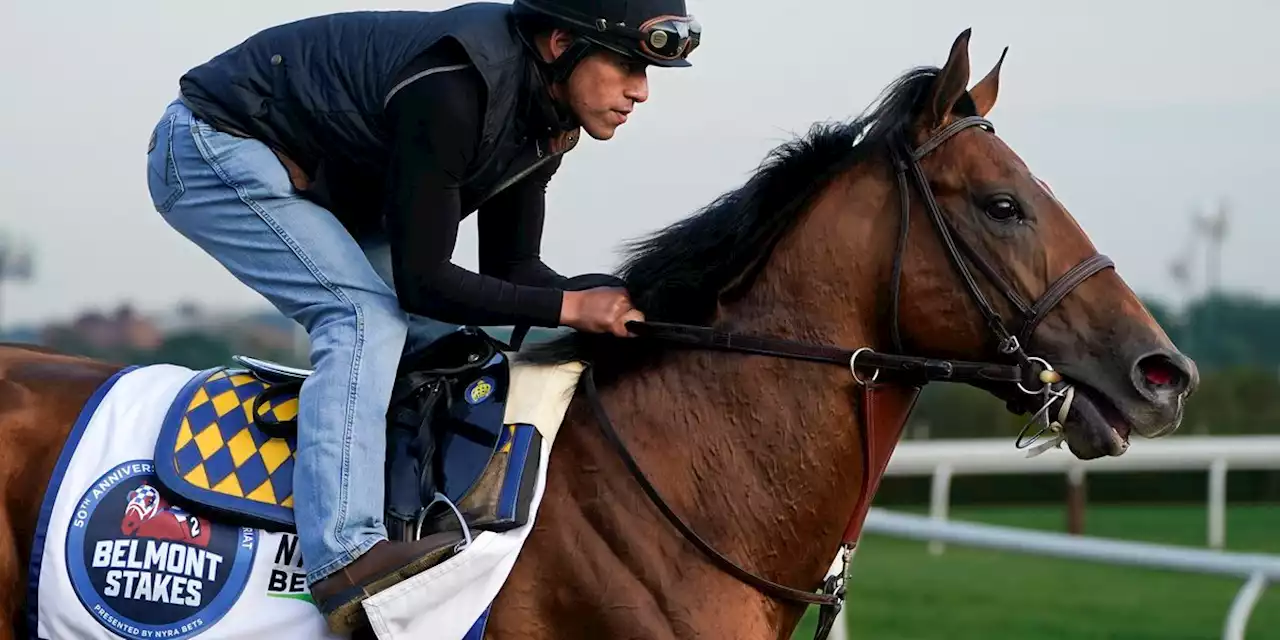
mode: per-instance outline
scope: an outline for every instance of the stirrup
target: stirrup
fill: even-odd
[[[435,492],[432,501],[418,511],[411,532],[412,536],[411,541],[421,539],[424,524],[428,514],[437,503],[444,503],[452,511],[458,522],[464,538],[455,548],[455,553],[469,547],[473,539],[470,528],[461,512],[451,500],[441,492]]]

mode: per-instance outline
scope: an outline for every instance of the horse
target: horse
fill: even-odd
[[[547,471],[545,495],[528,541],[494,602],[485,638],[790,638],[809,604],[820,606],[823,637],[843,598],[844,568],[882,473],[922,386],[931,382],[970,384],[987,391],[1082,460],[1122,455],[1133,434],[1155,439],[1175,431],[1199,379],[1195,363],[1179,352],[1143,304],[1051,191],[996,134],[987,116],[996,102],[1004,56],[969,90],[968,28],[953,41],[944,67],[915,67],[894,80],[864,113],[846,122],[822,123],[774,150],[746,183],[691,215],[631,244],[618,274],[647,318],[628,338],[574,334],[520,349],[529,362],[585,362],[586,368],[566,412]],[[0,349],[0,487],[0,639],[25,633],[26,566],[44,487],[81,406],[121,366],[23,344]]]

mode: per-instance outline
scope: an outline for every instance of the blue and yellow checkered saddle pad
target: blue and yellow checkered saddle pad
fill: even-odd
[[[229,522],[276,531],[296,531],[293,510],[296,431],[292,428],[264,432],[253,418],[254,404],[267,423],[293,421],[298,413],[297,392],[289,389],[257,403],[258,396],[280,377],[257,375],[257,370],[219,367],[200,372],[180,390],[162,424],[154,455],[158,479],[170,498],[194,512],[223,517]],[[440,491],[456,502],[463,499],[477,485],[490,462],[506,456],[513,462],[500,470],[502,496],[529,493],[521,479],[531,452],[537,452],[536,431],[532,426],[503,424],[509,377],[505,355],[498,353],[463,384],[457,385],[436,438]],[[396,486],[418,486],[417,479],[396,477]],[[519,511],[512,505],[506,505],[503,513]]]
[[[293,472],[295,460],[296,436],[272,437],[264,433],[251,419],[255,397],[270,385],[246,370],[218,368],[199,373],[179,392],[162,426],[155,453],[157,475],[165,488],[182,499],[243,521],[247,520],[265,528],[291,531],[293,527]],[[277,421],[293,420],[297,413],[297,395],[292,392],[259,406],[259,412]]]

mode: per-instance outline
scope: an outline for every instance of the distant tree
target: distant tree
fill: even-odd
[[[1196,360],[1202,370],[1231,367],[1249,367],[1275,371],[1280,370],[1280,302],[1242,295],[1227,296],[1223,295],[1200,299],[1191,304],[1184,313],[1182,340],[1192,358]]]
[[[144,356],[141,360],[145,363],[169,363],[199,369],[232,363],[231,358],[233,354],[231,347],[225,340],[206,333],[191,331],[178,333],[168,336],[158,348]]]

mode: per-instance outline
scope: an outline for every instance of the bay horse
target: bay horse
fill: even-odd
[[[842,594],[841,574],[827,574],[834,555],[848,553],[920,387],[931,380],[967,383],[987,390],[1017,413],[1037,412],[1082,460],[1124,453],[1132,433],[1155,438],[1176,430],[1199,375],[1064,207],[998,136],[986,116],[995,104],[1004,57],[970,90],[967,29],[953,43],[945,66],[912,69],[891,84],[868,112],[846,123],[815,125],[808,135],[778,147],[748,182],[691,216],[636,243],[619,273],[648,320],[628,339],[578,335],[523,349],[532,361],[585,360],[588,364],[553,451],[539,517],[489,620],[488,638],[790,638],[808,604],[822,604],[827,627]],[[17,344],[0,349],[0,488],[0,639],[22,634],[26,562],[43,489],[80,407],[121,366]]]

